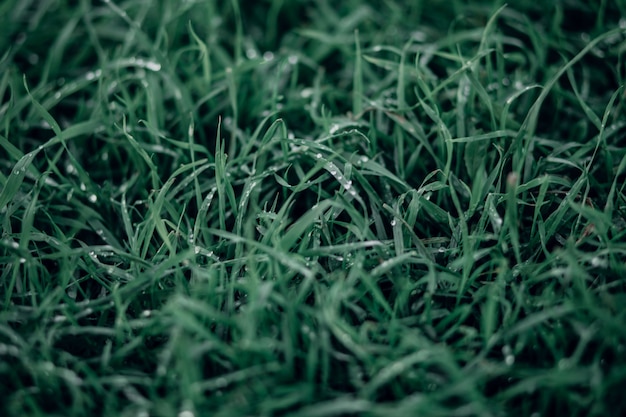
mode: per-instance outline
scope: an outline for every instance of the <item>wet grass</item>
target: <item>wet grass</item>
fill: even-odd
[[[4,1],[0,3],[0,408],[5,416],[488,416],[602,416],[626,414],[623,388],[626,384],[626,138],[625,97],[626,3],[622,1],[520,1],[503,8],[500,1],[407,2],[270,0],[262,2],[174,1]]]

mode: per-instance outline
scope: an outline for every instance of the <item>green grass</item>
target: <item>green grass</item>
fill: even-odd
[[[624,1],[500,1],[349,1],[83,0],[3,0],[0,11],[0,416],[365,416],[616,416],[626,413],[626,121],[625,112],[626,5]]]

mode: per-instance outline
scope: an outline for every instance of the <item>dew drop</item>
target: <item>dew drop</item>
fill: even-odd
[[[88,72],[85,76],[86,80],[88,80],[90,81],[95,79],[96,78],[101,76],[101,70],[96,70],[98,71],[92,71]]]
[[[76,174],[77,171],[74,165],[70,163],[68,163],[65,168],[67,174]]]
[[[157,72],[161,70],[161,64],[155,61],[139,59],[136,62],[137,65],[144,68],[154,72]]]

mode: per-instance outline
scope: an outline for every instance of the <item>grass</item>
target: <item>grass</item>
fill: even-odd
[[[626,1],[517,1],[505,7],[501,1],[406,2],[269,0],[260,2],[198,0],[2,1],[0,11],[0,413],[6,416],[468,416],[604,416],[626,414],[623,389],[626,384],[626,145],[625,90]]]

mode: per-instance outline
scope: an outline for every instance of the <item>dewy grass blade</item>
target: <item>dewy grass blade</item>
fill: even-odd
[[[200,52],[200,57],[202,64],[202,71],[204,84],[205,88],[210,89],[212,82],[212,69],[210,53],[209,49],[206,44],[206,43],[201,40],[194,30],[191,21],[188,24],[188,30],[197,46]]]
[[[545,101],[548,95],[561,77],[572,67],[581,60],[602,42],[613,37],[626,35],[626,29],[622,28],[616,28],[600,35],[592,40],[579,52],[562,66],[558,70],[543,87],[539,96],[533,104],[524,122],[516,141],[523,140],[522,144],[517,143],[517,147],[512,147],[509,149],[518,149],[513,155],[513,171],[523,173],[521,179],[523,183],[529,179],[530,171],[526,160],[528,155],[528,151],[532,145],[539,117],[539,112]],[[521,169],[523,165],[526,169]]]

